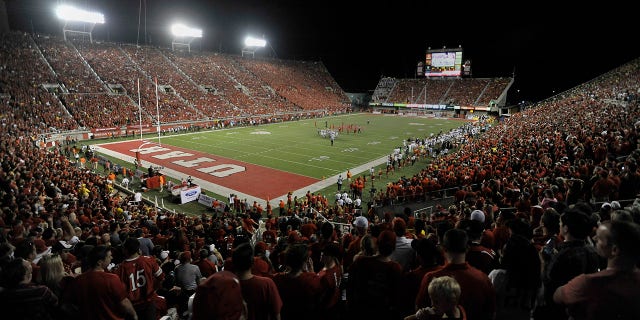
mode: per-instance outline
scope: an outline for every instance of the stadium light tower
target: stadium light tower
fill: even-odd
[[[190,53],[190,46],[191,42],[197,38],[202,38],[202,30],[200,29],[189,27],[183,24],[178,23],[171,26],[171,32],[174,37],[172,43],[172,50],[175,50],[176,47],[185,46],[187,47]]]
[[[66,35],[69,33],[88,34],[91,42],[92,42],[92,32],[96,24],[105,24],[104,14],[97,12],[93,12],[80,9],[67,5],[61,5],[56,8],[56,16],[60,19],[64,21],[63,30],[63,37],[65,41],[67,40]]]
[[[251,54],[252,59],[255,55],[255,52],[257,49],[265,47],[267,43],[265,39],[255,38],[251,36],[247,36],[244,41],[244,46],[242,50],[242,56],[246,54]]]

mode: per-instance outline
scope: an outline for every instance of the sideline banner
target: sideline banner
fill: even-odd
[[[200,194],[198,198],[198,203],[205,205],[207,208],[211,208],[213,204],[214,198],[204,194]]]
[[[192,201],[196,200],[201,193],[201,188],[198,186],[193,186],[189,188],[181,187],[179,187],[172,189],[172,195],[177,197],[179,194],[181,202],[179,203],[183,204]]]

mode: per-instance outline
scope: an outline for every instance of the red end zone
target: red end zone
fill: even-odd
[[[290,191],[295,191],[320,180],[304,176],[256,165],[231,159],[168,145],[160,145],[148,143],[142,146],[140,154],[140,159],[157,165],[183,173],[185,176],[190,175],[197,180],[198,179],[238,191],[262,199],[273,199],[281,196]],[[129,141],[125,142],[105,144],[100,146],[128,157],[133,161],[137,149],[141,147],[140,141]]]

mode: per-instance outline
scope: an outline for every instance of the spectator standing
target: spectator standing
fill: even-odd
[[[319,300],[321,292],[320,279],[315,273],[307,270],[312,270],[312,264],[309,259],[308,248],[306,244],[290,244],[285,253],[285,257],[286,271],[275,275],[273,279],[277,287],[283,303],[281,311],[282,319],[315,319],[319,318]]]
[[[190,250],[181,253],[179,260],[181,264],[177,266],[174,271],[176,279],[176,284],[181,290],[179,299],[180,301],[178,310],[179,314],[183,314],[187,309],[187,304],[190,296],[194,294],[198,285],[203,278],[199,268],[195,265],[191,264],[192,259]]]
[[[341,255],[341,251],[339,245],[335,243],[327,243],[322,250],[322,258],[324,266],[317,275],[320,277],[323,291],[322,297],[320,301],[321,304],[320,309],[322,319],[335,319],[339,317],[341,310],[340,308],[341,294],[343,275],[342,267],[340,263]]]
[[[540,271],[541,267],[539,255],[533,244],[527,239],[519,235],[512,235],[505,246],[502,257],[500,267],[490,272],[489,275],[496,292],[496,320],[505,320],[509,319],[518,320],[527,320],[531,319],[532,313],[539,290],[541,286]]]
[[[154,257],[140,255],[140,243],[137,238],[130,237],[125,240],[122,247],[125,260],[117,266],[114,272],[120,279],[125,286],[129,298],[140,319],[155,320],[157,311],[153,301],[157,295],[156,290],[161,286],[164,276],[162,270],[158,265]]]
[[[210,256],[209,249],[204,248],[199,251],[199,260],[195,264],[201,272],[203,277],[207,278],[218,271],[217,265],[208,258],[211,256],[217,258],[213,253]]]
[[[455,319],[466,320],[467,318],[463,306],[459,304],[461,293],[461,288],[457,281],[452,277],[446,276],[441,276],[443,277],[435,278],[429,285],[428,291],[431,302],[433,300],[433,306],[420,309],[413,315],[403,318],[406,320],[414,320],[445,319]]]
[[[249,243],[243,243],[234,249],[232,256],[232,260],[236,275],[240,281],[242,292],[242,297],[247,305],[248,315],[247,320],[272,319],[280,319],[280,314],[283,303],[281,299],[275,283],[271,278],[254,275],[251,271],[254,261],[254,252]]]
[[[462,220],[460,223],[459,228],[464,229],[466,231],[469,238],[469,248],[466,254],[466,261],[472,266],[482,271],[486,274],[489,274],[497,265],[498,259],[495,251],[482,245],[481,240],[484,230],[483,221],[475,220]],[[476,210],[475,212],[480,210]]]
[[[397,262],[391,260],[390,256],[395,249],[396,241],[396,236],[393,231],[385,230],[378,237],[378,254],[370,257],[362,257],[355,260],[349,269],[349,278],[347,284],[347,300],[349,312],[353,318],[372,319],[398,319],[400,315],[397,300],[399,296],[402,273],[402,266]]]
[[[443,243],[443,248],[445,252],[446,264],[442,269],[428,273],[423,278],[418,295],[416,299],[416,307],[421,309],[432,305],[428,293],[429,285],[433,279],[443,276],[452,276],[460,285],[462,292],[460,299],[460,303],[464,308],[469,319],[494,319],[496,301],[495,291],[491,282],[487,275],[481,271],[469,265],[466,261],[466,253],[468,246],[468,238],[466,232],[461,229],[451,229],[444,234]]]
[[[247,309],[242,297],[241,287],[238,279],[236,275],[229,271],[221,271],[213,275],[198,285],[193,302],[193,320],[225,319],[234,320],[247,319]]]
[[[565,284],[575,277],[581,274],[590,274],[598,271],[599,261],[598,255],[594,247],[587,243],[587,237],[591,234],[593,224],[586,212],[590,212],[587,204],[570,207],[560,218],[560,231],[564,241],[556,246],[558,253],[552,256],[549,262],[544,268],[542,278],[544,285],[544,307],[536,309],[536,317],[544,317],[547,319],[566,319],[567,317],[562,307],[555,304],[553,300],[553,295],[556,289]]]
[[[411,240],[406,238],[406,223],[404,219],[400,217],[397,217],[392,220],[392,226],[393,230],[396,235],[396,242],[395,249],[391,255],[390,254],[390,259],[399,263],[402,267],[404,272],[408,272],[415,264],[415,252],[411,245]]]
[[[355,228],[356,234],[355,238],[350,241],[347,248],[343,262],[344,271],[348,270],[355,257],[361,250],[361,240],[367,233],[368,225],[368,221],[366,217],[362,216],[357,216],[354,221],[353,224]]]
[[[436,245],[433,240],[426,238],[413,239],[411,245],[416,254],[416,259],[418,263],[417,267],[403,275],[401,306],[401,315],[405,315],[413,313],[415,310],[415,303],[416,297],[420,288],[420,284],[423,278],[426,273],[440,269],[442,266],[437,261],[440,253]]]
[[[640,259],[640,227],[632,222],[612,221],[601,224],[598,228],[596,234],[596,251],[601,256],[607,258],[607,268],[597,273],[579,275],[555,291],[553,298],[556,303],[566,306],[569,314],[576,320],[587,319],[640,319],[640,305],[637,300],[640,295],[640,271],[637,266]]]
[[[145,236],[141,227],[135,231],[135,236],[140,243],[140,247],[141,255],[146,256],[151,256],[151,253],[154,247],[154,245],[151,239],[146,237]]]
[[[89,270],[76,277],[69,294],[68,300],[78,306],[81,319],[112,319],[116,320],[125,319],[125,316],[131,319],[137,320],[138,318],[131,302],[127,297],[127,292],[125,287],[117,275],[107,272],[107,268],[111,264],[112,256],[111,250],[105,246],[100,245],[92,248],[88,254],[87,259]]]

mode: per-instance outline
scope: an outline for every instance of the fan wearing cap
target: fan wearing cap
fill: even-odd
[[[114,272],[120,279],[126,287],[129,299],[133,305],[140,319],[156,320],[156,309],[152,301],[154,296],[156,296],[156,291],[161,285],[164,278],[164,274],[154,258],[140,255],[140,241],[134,237],[130,237],[125,240],[122,247],[125,260],[117,266]]]
[[[598,213],[600,217],[601,221],[606,221],[611,220],[611,214],[614,210],[612,207],[611,203],[607,202],[606,202],[602,204]]]
[[[370,319],[395,319],[400,316],[398,307],[401,288],[402,266],[398,263],[391,260],[390,256],[395,249],[396,241],[396,234],[390,230],[384,230],[378,236],[378,254],[370,257],[361,257],[354,261],[349,270],[349,279],[347,283],[347,301],[349,310],[355,318]]]
[[[360,251],[360,247],[361,239],[367,232],[368,226],[368,221],[366,217],[362,216],[357,216],[353,223],[356,233],[355,239],[354,237],[349,244],[343,260],[343,267],[347,271],[354,259],[354,256]]]
[[[45,241],[41,239],[34,239],[33,242],[36,248],[36,256],[33,260],[33,263],[38,264],[39,261],[45,256],[51,254],[51,247],[47,247]]]

